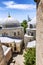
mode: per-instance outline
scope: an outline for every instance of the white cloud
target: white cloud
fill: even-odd
[[[13,1],[6,1],[2,3],[5,4],[7,6],[8,5],[12,5],[17,4]]]
[[[2,3],[7,7],[5,8],[16,9],[35,9],[36,7],[36,5],[32,4],[17,4],[13,1],[7,1]]]

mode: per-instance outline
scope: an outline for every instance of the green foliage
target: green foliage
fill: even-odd
[[[23,20],[23,22],[21,24],[22,27],[24,27],[24,32],[26,32],[27,24],[27,20]]]
[[[36,63],[36,52],[35,48],[30,49],[32,48],[28,49],[24,55],[24,61],[25,59],[24,64],[27,65],[36,65],[35,61]]]

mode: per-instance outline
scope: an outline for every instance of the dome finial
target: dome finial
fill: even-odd
[[[9,12],[8,15],[9,19],[11,17]]]
[[[32,20],[31,19],[28,14],[27,18],[28,16],[28,22]]]

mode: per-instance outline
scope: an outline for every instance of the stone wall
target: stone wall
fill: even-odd
[[[30,35],[26,36],[24,34],[24,44],[26,49],[28,42],[33,41],[34,40],[34,36],[28,36]]]
[[[40,0],[39,5],[38,3],[37,14],[37,18],[36,16],[37,20],[37,25],[36,28],[37,26],[36,35],[36,43],[37,41],[36,46],[36,65],[43,65],[43,0]]]
[[[6,34],[6,36],[8,36],[18,38],[24,39],[24,28],[20,27],[15,27],[17,28],[4,28],[0,30],[0,35],[2,35]]]
[[[0,65],[7,65],[5,61],[4,53],[2,48],[0,43]]]

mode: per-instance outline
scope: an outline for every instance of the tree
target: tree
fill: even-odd
[[[29,49],[28,49],[24,55],[24,61],[25,59],[24,64],[27,65],[36,65],[35,61],[36,63],[36,52],[35,48],[31,48]]]
[[[24,32],[26,32],[26,29],[28,25],[27,24],[27,20],[23,20],[23,22],[21,24],[22,27],[24,27]]]

